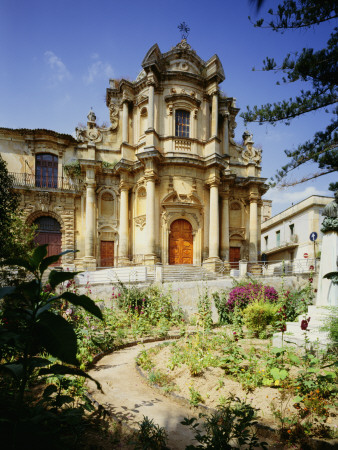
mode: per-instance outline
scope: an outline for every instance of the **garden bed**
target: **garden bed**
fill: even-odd
[[[194,336],[182,338],[174,343],[161,344],[153,349],[140,353],[137,362],[150,383],[161,387],[164,391],[186,399],[193,406],[203,406],[214,409],[225,403],[231,395],[245,401],[258,410],[259,422],[266,426],[281,430],[284,437],[295,441],[303,437],[316,437],[328,439],[337,437],[338,417],[336,383],[336,374],[333,369],[328,370],[322,367],[333,364],[335,359],[321,355],[302,356],[285,349],[273,349],[268,339],[242,339],[237,342],[231,338],[231,331],[229,328],[216,333],[198,333]]]

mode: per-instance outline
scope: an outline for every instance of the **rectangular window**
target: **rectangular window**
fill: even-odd
[[[289,225],[290,233],[291,238],[294,234],[294,224],[291,224]]]
[[[280,230],[276,231],[276,246],[279,247],[280,245]]]
[[[265,250],[268,250],[268,236],[266,236],[264,237],[265,241]]]
[[[175,113],[175,136],[180,137],[189,137],[190,129],[190,112],[183,110],[177,110]]]

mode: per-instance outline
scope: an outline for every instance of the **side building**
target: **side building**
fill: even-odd
[[[319,257],[321,249],[322,235],[320,230],[323,219],[322,214],[322,210],[328,203],[332,201],[331,197],[318,196],[314,195],[290,207],[278,214],[261,223],[261,249],[264,260],[264,254],[267,262],[271,263],[284,260],[290,262],[299,261],[300,265],[309,261],[312,266],[314,259]],[[310,239],[311,233],[316,233],[317,237],[315,241]]]
[[[260,227],[263,205],[261,197],[267,190],[265,179],[261,178],[262,150],[256,148],[249,132],[244,132],[242,145],[234,141],[237,115],[236,99],[222,94],[218,86],[225,78],[223,67],[216,54],[206,62],[201,59],[186,41],[183,40],[168,52],[162,53],[156,43],[147,53],[142,63],[142,70],[135,81],[111,79],[105,96],[111,125],[99,128],[94,111],[89,111],[86,127],[76,129],[76,137],[46,130],[0,129],[0,150],[15,181],[15,188],[21,195],[21,208],[27,221],[38,225],[38,242],[49,244],[49,253],[74,248],[79,250],[75,257],[71,253],[63,257],[63,266],[92,270],[101,267],[130,265],[179,264],[202,265],[213,272],[223,263],[236,263],[241,259],[257,261],[260,250]]]

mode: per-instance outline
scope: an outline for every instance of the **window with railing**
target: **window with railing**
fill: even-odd
[[[57,188],[58,178],[58,157],[54,155],[46,153],[36,155],[35,168],[35,186],[40,187]]]
[[[190,112],[185,110],[176,110],[175,115],[175,136],[180,137],[189,137],[190,133]]]

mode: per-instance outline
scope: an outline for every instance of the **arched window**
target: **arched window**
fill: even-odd
[[[36,155],[35,183],[36,186],[38,187],[57,188],[58,174],[58,157],[54,155],[45,153],[46,154],[40,154]]]
[[[190,112],[185,110],[176,110],[175,117],[175,136],[180,137],[189,137],[190,131]]]

